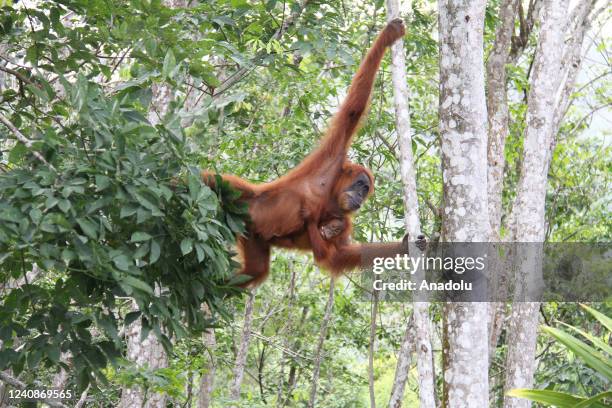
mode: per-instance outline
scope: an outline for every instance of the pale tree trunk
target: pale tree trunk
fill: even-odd
[[[514,29],[514,23],[519,0],[504,0],[499,7],[499,18],[500,22],[496,32],[495,42],[489,56],[486,69],[487,77],[488,138],[488,175],[487,179],[489,210],[489,220],[493,237],[499,236],[501,220],[503,177],[505,163],[504,148],[509,126],[508,118],[507,85],[506,65],[510,55],[511,39]]]
[[[488,123],[488,146],[487,150],[488,168],[487,185],[488,189],[489,217],[492,242],[499,242],[502,213],[502,193],[504,178],[505,156],[505,144],[508,133],[509,123],[506,65],[509,61],[515,20],[518,9],[519,0],[504,0],[499,7],[499,26],[497,27],[495,40],[486,67]],[[494,354],[505,316],[505,302],[491,303],[489,329],[489,342],[490,356]],[[493,252],[488,260],[489,270],[498,272],[492,277],[491,286],[499,294],[498,298],[503,299],[506,288],[506,282],[500,279],[504,269],[504,260],[498,256],[497,251]]]
[[[514,240],[521,242],[543,242],[545,238],[545,203],[548,173],[557,132],[569,105],[569,100],[580,65],[584,36],[594,18],[609,5],[609,0],[593,13],[597,1],[585,1],[577,3],[569,18],[565,18],[569,1],[548,1],[543,4],[540,34],[534,62],[530,87],[524,143],[524,155],[518,187],[511,217]],[[539,303],[535,302],[515,303],[509,320],[505,391],[517,388],[532,388],[535,368],[536,343],[539,312]],[[538,276],[530,282],[528,277],[535,271],[541,275],[541,259],[537,255],[535,263],[523,261],[517,277],[517,287],[528,291],[533,282],[539,282]],[[517,408],[530,407],[528,400],[506,397],[504,401],[504,408]],[[564,48],[563,39],[569,31],[568,40]]]
[[[442,236],[447,242],[487,242],[490,235],[488,213],[487,190],[487,116],[484,83],[483,38],[485,0],[462,1],[456,0],[440,0],[439,5],[440,54],[440,126],[444,195],[443,225]],[[445,304],[444,379],[444,403],[446,407],[488,407],[488,342],[482,340],[488,337],[488,304],[458,302]]]
[[[127,353],[126,358],[139,367],[147,367],[151,369],[163,368],[167,366],[168,358],[161,344],[154,333],[149,333],[145,339],[141,341],[142,326],[140,318],[129,325],[125,330],[125,336],[127,340]],[[125,408],[141,407],[152,408],[164,408],[166,400],[165,394],[160,394],[152,393],[139,387],[123,388],[118,408]],[[137,309],[134,303],[133,311]]]
[[[296,280],[296,270],[294,260],[290,259],[290,265],[291,275],[290,280],[287,307],[287,316],[286,314],[287,323],[280,329],[279,336],[283,336],[283,343],[280,361],[280,368],[278,377],[277,398],[277,406],[281,405],[283,401],[283,395],[285,376],[285,366],[287,358],[287,350],[291,349],[288,333],[292,330],[293,327],[291,318],[294,307]]]
[[[404,394],[405,387],[408,377],[410,369],[410,358],[411,354],[415,348],[415,330],[413,330],[414,317],[408,320],[398,354],[394,380],[389,405],[390,408],[397,408],[401,407]]]
[[[575,84],[576,77],[582,65],[582,55],[583,57],[591,46],[583,47],[584,39],[586,34],[597,17],[605,10],[609,10],[610,4],[610,0],[601,1],[593,0],[584,0],[576,5],[572,13],[573,18],[571,18],[567,28],[571,31],[570,39],[565,48],[562,59],[563,63],[563,79],[559,89],[558,103],[556,107],[553,124],[556,134],[571,103],[571,97]]]
[[[162,345],[153,332],[150,332],[145,339],[141,341],[141,337],[142,327],[140,318],[126,328],[125,336],[127,343],[127,359],[133,362],[140,367],[147,367],[151,369],[163,368],[167,367],[168,361],[166,353]],[[141,407],[146,398],[145,408],[164,408],[166,405],[166,396],[162,394],[145,395],[145,391],[139,387],[123,388],[119,408]],[[149,119],[152,124],[157,124],[163,116],[172,97],[169,86],[155,84],[153,87],[153,97],[151,109],[149,112]],[[133,301],[132,310],[137,310],[137,305]],[[156,287],[156,291],[161,290]]]
[[[394,92],[394,102],[396,118],[396,130],[398,134],[400,153],[400,169],[403,186],[405,210],[405,221],[406,229],[410,237],[409,249],[411,256],[418,257],[422,253],[413,242],[421,233],[418,205],[416,179],[412,149],[412,132],[410,122],[409,99],[409,92],[406,79],[405,54],[403,40],[399,39],[391,48],[392,70],[392,77]],[[421,299],[417,299],[413,306],[413,311],[416,335],[416,345],[420,406],[424,408],[435,408],[434,375],[431,340],[431,325],[428,310],[429,304]],[[410,353],[405,354],[401,351],[409,351],[409,348],[400,348],[394,381],[389,402],[389,407],[400,407],[403,397],[408,374],[410,363]],[[387,0],[387,21],[391,20],[400,16],[400,8],[398,0]],[[423,277],[423,271],[419,270],[415,275],[415,281],[419,282]],[[407,10],[411,9],[409,1],[404,4]]]
[[[207,361],[203,368],[203,372],[200,381],[200,385],[198,393],[198,399],[197,408],[209,408],[212,404],[212,395],[214,388],[214,382],[216,370],[216,360],[215,356],[216,346],[216,340],[214,328],[209,328],[203,335],[203,340],[206,350],[205,361]],[[206,316],[211,316],[210,310],[207,304],[202,305],[202,311]]]
[[[563,29],[565,23],[567,8],[567,0],[556,1],[545,0],[541,14],[541,28],[531,77],[524,143],[524,151],[521,172],[511,218],[513,224],[511,228],[515,240],[523,242],[541,242],[544,238],[544,203],[550,157],[549,146],[553,143],[554,121],[554,109],[562,71],[561,60],[563,53]]]
[[[330,281],[329,296],[326,305],[323,321],[321,322],[321,326],[315,356],[312,379],[308,408],[314,408],[316,401],[319,378],[321,362],[323,355],[323,348],[329,324],[331,319],[334,300],[334,281],[333,277]]]
[[[255,294],[255,289],[253,289],[249,295],[245,307],[245,313],[241,338],[237,353],[233,371],[233,379],[230,388],[230,398],[235,401],[240,400],[240,392],[246,366],[251,333]]]
[[[369,340],[368,361],[368,380],[369,390],[370,404],[370,408],[375,408],[376,406],[375,398],[374,373],[374,359],[375,349],[376,331],[377,327],[376,320],[378,309],[378,305],[379,301],[377,292],[375,292],[373,296],[371,310],[370,336]]]
[[[161,344],[154,333],[149,333],[146,339],[141,341],[142,326],[139,319],[126,328],[127,354],[127,359],[134,362],[139,366],[145,366],[154,369],[167,367],[168,358]],[[145,408],[164,408],[166,404],[166,394],[154,394],[145,396],[143,390],[138,387],[128,389],[123,389],[119,406],[121,408],[141,407],[146,398]],[[169,105],[173,97],[172,88],[164,84],[154,84],[152,88],[153,94],[148,117],[152,124],[158,124],[166,113]],[[188,7],[188,0],[164,0],[163,4],[167,7]],[[135,302],[132,310],[136,310]]]
[[[52,387],[58,389],[66,389],[70,379],[70,372],[62,367],[61,367],[59,372],[55,374],[52,380]],[[60,361],[68,365],[70,370],[72,364],[72,356],[70,352],[62,352],[60,356]]]

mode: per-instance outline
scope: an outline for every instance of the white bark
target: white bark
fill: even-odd
[[[487,116],[484,83],[483,38],[485,0],[462,1],[456,0],[440,0],[439,5],[440,54],[440,129],[444,188],[443,239],[450,242],[486,242],[489,238],[489,227],[487,189]],[[486,303],[450,303],[445,306],[445,330],[446,338],[444,343],[445,361],[444,379],[445,389],[445,405],[450,408],[459,407],[488,407],[488,342],[482,340],[487,338],[488,307]]]
[[[70,378],[70,372],[62,367],[61,367],[59,371],[54,376],[52,380],[52,387],[58,389],[66,389]],[[66,364],[71,368],[72,362],[72,356],[70,352],[62,352],[60,355],[60,361]]]
[[[141,341],[141,328],[140,320],[136,320],[126,329],[127,349],[127,359],[134,362],[139,366],[146,366],[150,368],[166,368],[168,363],[168,358],[161,344],[157,338],[153,333],[149,333],[146,339]],[[166,395],[162,394],[144,395],[143,390],[137,387],[122,390],[121,398],[119,408],[141,407],[146,397],[146,408],[165,408],[166,404]],[[152,101],[149,111],[149,119],[152,124],[158,124],[165,114],[172,99],[172,88],[164,84],[154,84]],[[188,0],[164,0],[163,2],[166,7],[188,7]]]
[[[203,336],[204,343],[206,346],[208,353],[208,358],[209,362],[205,368],[206,371],[202,374],[200,381],[200,387],[198,397],[198,408],[209,408],[212,404],[212,395],[214,388],[214,382],[216,370],[216,360],[214,356],[216,345],[216,341],[215,334],[213,329],[209,329]]]
[[[562,76],[563,28],[565,26],[568,0],[559,1],[545,0],[542,7],[539,39],[534,62],[528,99],[528,105],[524,143],[524,157],[511,219],[514,239],[519,242],[543,242],[545,231],[545,202],[548,172],[556,129],[554,117],[555,107],[558,103],[558,92]],[[539,306],[538,302],[515,303],[509,320],[507,367],[505,386],[506,391],[516,388],[532,388],[535,368],[536,342]],[[525,291],[532,292],[536,290],[541,272],[541,260],[537,248],[528,248],[520,262],[520,267],[517,278],[518,297],[523,296]],[[520,408],[532,406],[530,402],[524,399],[505,397],[504,408]]]
[[[569,21],[568,28],[572,31],[562,57],[563,65],[562,83],[559,88],[558,102],[555,108],[553,127],[557,132],[566,113],[571,103],[571,95],[575,86],[576,77],[582,66],[582,56],[587,53],[583,48],[589,49],[583,46],[585,36],[592,24],[601,12],[609,9],[610,5],[610,0],[602,1],[596,10],[597,0],[586,0],[577,4],[572,14],[574,17]]]
[[[168,360],[165,352],[161,344],[154,333],[149,333],[145,339],[141,340],[142,325],[139,319],[129,325],[125,331],[125,336],[127,340],[127,359],[140,367],[146,367],[150,369],[154,369],[167,367]],[[118,408],[125,408],[140,407],[151,408],[165,408],[166,404],[166,395],[147,392],[139,387],[123,388]],[[134,304],[134,310],[137,310]]]
[[[309,401],[307,407],[310,408],[314,408],[316,400],[319,379],[321,360],[322,360],[323,348],[324,342],[327,334],[327,330],[331,319],[334,300],[334,280],[331,279],[328,299],[326,305],[324,317],[321,326],[315,357],[310,395]]]
[[[542,7],[540,36],[534,62],[529,94],[522,166],[512,215],[514,238],[521,242],[542,242],[544,238],[544,206],[550,155],[549,147],[552,143],[554,138],[554,108],[556,104],[562,69],[563,31],[567,9],[567,0],[556,1],[546,0]]]
[[[413,242],[421,233],[418,205],[416,178],[412,148],[412,131],[410,122],[409,99],[409,91],[407,86],[404,43],[400,38],[391,48],[392,74],[396,120],[396,130],[398,135],[400,151],[400,169],[403,186],[405,210],[405,221],[406,229]],[[425,408],[435,407],[434,374],[431,341],[431,328],[428,310],[428,303],[418,299],[413,308],[416,336],[417,367],[418,371],[420,407]],[[401,407],[408,372],[403,372],[403,368],[408,368],[410,361],[409,348],[401,348],[398,357],[398,363],[389,403],[389,407]],[[400,17],[399,0],[387,0],[387,21]],[[411,255],[417,257],[422,254],[412,241],[409,249]],[[424,277],[422,269],[414,275],[417,282]],[[410,11],[410,1],[403,5]],[[409,352],[405,355],[402,351]]]
[[[198,399],[197,408],[209,408],[212,404],[212,395],[214,388],[214,383],[216,371],[216,364],[217,364],[215,356],[216,342],[215,330],[211,328],[203,334],[203,340],[206,350],[205,361],[207,361],[203,368],[203,372],[200,381],[200,385],[198,393]],[[202,305],[202,311],[206,316],[211,316],[210,310],[207,304]]]
[[[505,163],[504,149],[508,130],[508,115],[506,67],[510,53],[511,39],[514,29],[514,23],[518,5],[518,0],[504,0],[499,6],[499,15],[500,23],[497,29],[494,45],[488,59],[486,70],[487,74],[488,137],[488,175],[487,179],[489,210],[489,217],[493,239],[497,239],[500,230],[501,218],[503,175]]]
[[[230,388],[230,398],[233,400],[239,400],[242,381],[243,379],[246,365],[252,325],[254,303],[255,293],[255,289],[253,289],[248,298],[245,307],[245,313],[242,334],[236,357],[233,373],[233,379]]]
[[[126,330],[127,348],[127,359],[134,362],[139,366],[146,366],[150,368],[163,368],[167,366],[168,361],[165,351],[154,333],[149,333],[146,339],[141,342],[141,332],[142,328],[139,320],[130,325]],[[143,390],[137,387],[122,390],[122,393],[119,408],[140,407],[146,397],[146,408],[164,408],[166,405],[166,396],[162,394],[148,395],[145,396]],[[152,124],[158,124],[165,114],[168,106],[172,98],[171,88],[164,84],[153,84],[153,98],[149,112],[149,119]],[[133,310],[137,310],[135,302]]]
[[[400,348],[398,352],[394,381],[389,402],[389,408],[400,408],[403,400],[405,387],[410,369],[410,357],[414,347],[415,340],[414,331],[412,327],[413,320],[408,320]]]
[[[377,327],[376,320],[378,309],[378,304],[379,300],[376,291],[372,300],[371,313],[370,332],[368,356],[368,380],[370,403],[370,408],[376,408],[374,380],[374,357],[375,351],[376,331]]]
[[[282,336],[283,340],[282,352],[280,359],[280,368],[278,377],[277,398],[277,406],[282,406],[285,377],[285,368],[287,356],[287,350],[291,349],[288,333],[293,329],[291,322],[291,314],[294,309],[295,292],[296,282],[296,271],[294,259],[290,259],[290,266],[291,274],[289,288],[287,307],[286,309],[288,312],[286,316],[288,320],[287,324],[283,326],[279,332],[279,336]]]
[[[504,179],[505,157],[505,144],[508,133],[509,121],[507,94],[507,84],[506,65],[509,61],[511,48],[511,41],[514,30],[514,24],[518,9],[519,0],[505,0],[500,4],[498,13],[500,22],[497,28],[495,40],[486,66],[488,125],[488,146],[487,150],[488,168],[487,184],[488,188],[489,218],[491,233],[491,240],[495,242],[500,240],[500,229],[502,214],[502,192]],[[489,335],[489,343],[490,352],[494,353],[498,338],[501,331],[505,313],[505,303],[492,303],[490,312]],[[493,252],[493,256],[488,259],[491,271],[499,271],[492,276],[491,287],[499,292],[499,298],[503,298],[506,283],[499,280],[502,270],[503,260]]]

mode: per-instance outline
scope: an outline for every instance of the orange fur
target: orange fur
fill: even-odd
[[[248,285],[257,285],[267,278],[269,270],[270,246],[312,250],[316,262],[336,275],[346,270],[356,268],[361,262],[363,246],[350,244],[351,225],[350,212],[346,210],[343,193],[361,173],[367,175],[371,187],[367,195],[372,193],[374,182],[372,174],[367,168],[347,161],[347,152],[360,121],[366,113],[376,74],[386,49],[405,34],[403,23],[398,19],[389,23],[379,35],[361,64],[352,82],[345,100],[332,120],[328,130],[318,147],[296,167],[280,178],[269,183],[254,184],[232,175],[225,175],[221,177],[242,192],[242,199],[248,203],[251,220],[247,229],[247,236],[239,238],[238,247],[243,256],[243,267],[241,273],[250,275],[252,279]],[[345,227],[340,233],[326,240],[321,235],[319,228],[329,222],[343,218]],[[202,180],[209,185],[215,184],[212,172],[203,171]]]

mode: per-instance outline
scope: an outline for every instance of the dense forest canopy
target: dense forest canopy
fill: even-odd
[[[200,183],[199,169],[236,174],[255,182],[274,180],[299,163],[314,147],[343,98],[357,66],[388,17],[384,1],[232,0],[94,0],[22,1],[0,0],[0,371],[0,406],[9,389],[32,385],[72,389],[92,406],[126,406],[127,389],[143,389],[147,406],[205,406],[210,395],[213,407],[307,406],[315,382],[318,386],[316,405],[323,407],[362,407],[387,404],[392,390],[398,353],[411,323],[412,303],[368,302],[355,274],[335,281],[314,265],[310,254],[274,250],[271,277],[251,295],[236,286],[235,235],[243,232],[248,211],[228,184],[213,190]],[[610,211],[610,8],[593,5],[593,21],[584,38],[582,65],[554,142],[545,197],[546,241],[610,242],[612,234]],[[422,232],[431,239],[440,236],[444,215],[439,98],[440,88],[438,6],[436,1],[415,0],[400,9],[408,24],[404,47],[419,215]],[[354,219],[353,240],[363,243],[396,240],[405,235],[405,213],[391,62],[387,56],[378,75],[369,113],[349,153],[350,159],[373,170],[376,191]],[[501,240],[511,234],[507,223],[520,184],[531,82],[540,26],[531,5],[537,1],[520,1],[506,71],[508,119],[501,194]],[[534,387],[589,397],[609,389],[611,381],[543,331],[537,338],[537,367]],[[561,302],[540,304],[541,322],[558,329],[570,324],[592,336],[588,344],[610,343],[610,327],[579,305]],[[502,406],[508,332],[504,329],[490,355],[490,404]],[[435,390],[443,395],[443,305],[430,304]],[[485,6],[483,44],[485,64],[494,52],[502,0],[491,0]],[[162,364],[136,362],[129,348],[144,338],[160,350]],[[417,362],[411,361],[403,406],[419,404]],[[610,317],[610,304],[594,304],[593,308]],[[242,358],[242,378],[235,378]]]

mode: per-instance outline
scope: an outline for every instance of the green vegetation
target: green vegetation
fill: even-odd
[[[214,407],[228,407],[232,371],[241,334],[246,297],[236,286],[235,234],[244,231],[247,210],[236,202],[237,194],[224,185],[215,192],[199,183],[199,168],[237,174],[253,181],[271,181],[295,165],[315,146],[368,45],[385,20],[384,1],[313,1],[302,11],[297,1],[215,0],[189,3],[189,7],[168,7],[160,0],[80,0],[40,1],[36,7],[0,0],[0,143],[0,369],[28,384],[50,384],[63,367],[69,372],[68,385],[80,393],[88,387],[91,406],[116,407],[123,387],[139,384],[154,392],[167,392],[171,406],[195,406],[200,377],[207,372],[209,352],[216,358]],[[313,265],[311,256],[274,250],[270,278],[257,291],[244,381],[238,407],[305,406],[309,398],[315,353],[329,289],[329,277]],[[608,242],[612,237],[610,210],[610,130],[591,130],[591,107],[610,103],[610,76],[603,75],[579,92],[562,126],[552,162],[547,199],[548,241]],[[610,304],[595,304],[586,309],[596,322],[574,304],[548,303],[541,310],[550,324],[538,339],[539,364],[534,391],[518,391],[514,394],[545,403],[603,406],[610,386]],[[437,16],[434,1],[415,1],[405,42],[420,212],[424,233],[433,237],[439,232],[442,195],[438,125],[438,69]],[[350,152],[351,159],[373,169],[377,191],[355,218],[354,240],[376,242],[404,236],[402,195],[389,60],[385,60],[377,82],[369,116]],[[351,275],[336,282],[333,311],[324,344],[317,407],[368,407],[368,357],[371,303],[366,301],[358,279]],[[398,352],[412,305],[381,302],[378,308],[374,365],[377,404],[387,404]],[[503,204],[506,217],[518,178],[526,104],[524,98],[534,47],[533,43],[510,71],[510,132],[507,147]],[[126,360],[126,326],[140,319],[144,334],[154,333],[169,354],[168,368],[138,367]],[[491,378],[492,402],[502,401],[506,333],[502,333],[499,347],[492,353]],[[433,347],[438,389],[442,389],[441,305],[433,304],[430,309],[435,328]],[[416,365],[413,359],[404,406],[417,406]],[[497,21],[495,0],[488,9],[485,36],[489,50]],[[215,328],[216,346],[203,344],[202,332]],[[608,60],[590,73],[585,83],[610,69]],[[597,37],[594,49],[609,47],[609,39]],[[295,14],[295,20],[283,31],[283,24]],[[156,103],[165,92],[168,103]]]

